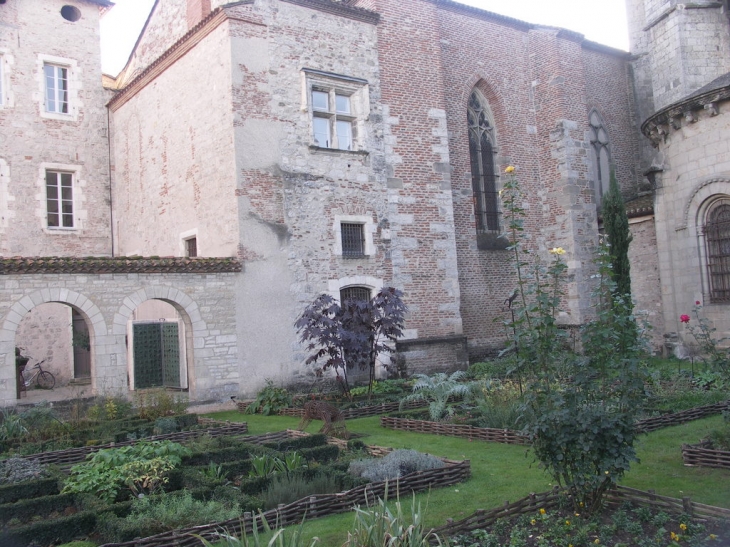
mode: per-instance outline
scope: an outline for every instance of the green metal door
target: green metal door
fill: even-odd
[[[142,389],[150,387],[180,387],[180,358],[178,324],[171,322],[134,322],[133,327],[133,343],[134,377],[135,389]]]

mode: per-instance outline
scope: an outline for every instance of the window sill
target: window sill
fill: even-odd
[[[318,153],[341,154],[359,156],[368,156],[370,152],[362,150],[345,150],[341,149],[333,148],[320,147],[315,145],[309,145],[309,148],[312,153]]]
[[[46,227],[45,232],[49,234],[67,234],[79,232],[79,228],[75,227]]]
[[[362,254],[364,255],[356,255],[358,256],[350,255],[341,255],[340,257],[345,260],[360,260],[369,259],[371,255]]]

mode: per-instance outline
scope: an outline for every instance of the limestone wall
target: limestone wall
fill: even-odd
[[[129,369],[127,342],[127,329],[136,308],[149,299],[160,299],[174,306],[185,321],[187,362],[190,399],[194,401],[224,400],[245,390],[244,375],[239,370],[235,323],[235,282],[237,273],[182,274],[178,273],[155,274],[151,273],[84,274],[29,274],[8,274],[0,276],[0,397],[2,406],[15,404],[15,378],[14,347],[24,319],[30,312],[49,302],[57,302],[74,308],[82,314],[89,328],[91,341],[92,387],[95,393],[127,393]]]
[[[101,80],[99,40],[99,6],[90,2],[78,2],[80,17],[75,23],[61,17],[62,0],[20,0],[2,5],[0,12],[0,61],[2,65],[3,95],[0,107],[0,254],[14,256],[59,255],[108,255],[111,251],[110,240],[107,119]],[[45,170],[73,173],[73,228],[49,228],[47,223]],[[47,112],[44,71],[45,63],[65,68],[68,76],[68,113]]]

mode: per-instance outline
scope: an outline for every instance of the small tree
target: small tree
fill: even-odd
[[[371,395],[375,376],[375,367],[379,354],[392,351],[392,344],[401,336],[407,309],[402,300],[402,292],[392,287],[382,288],[370,301],[351,299],[341,304],[329,295],[323,294],[316,298],[304,311],[295,324],[302,342],[307,343],[307,349],[315,351],[306,359],[305,364],[312,364],[324,359],[322,370],[333,368],[342,381],[344,390],[349,395],[349,385],[347,381],[347,371],[357,367],[362,370],[369,368],[369,395]]]
[[[610,260],[613,271],[613,278],[615,282],[617,294],[629,297],[631,293],[630,266],[628,255],[629,244],[632,240],[624,202],[616,179],[615,172],[611,170],[609,190],[604,196],[602,205],[603,223],[605,232],[608,237]]]

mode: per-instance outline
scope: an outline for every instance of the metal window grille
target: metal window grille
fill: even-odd
[[[364,240],[364,227],[362,224],[348,223],[341,223],[342,255],[345,258],[361,258],[365,256],[364,249],[365,249]]]
[[[723,204],[713,210],[707,223],[704,228],[707,251],[707,265],[710,289],[710,301],[715,302],[725,302],[730,301],[730,204]]]
[[[497,189],[497,178],[494,161],[493,130],[490,124],[486,110],[475,91],[470,98],[468,109],[469,141],[474,207],[476,230],[479,235],[490,232],[500,232],[500,226],[499,193]]]
[[[187,257],[193,258],[198,256],[197,247],[197,238],[191,238],[186,240],[186,253]]]
[[[352,287],[347,287],[340,290],[340,302],[343,304],[349,300],[362,300],[369,301],[371,297],[371,292],[369,288],[365,287],[354,286]]]

